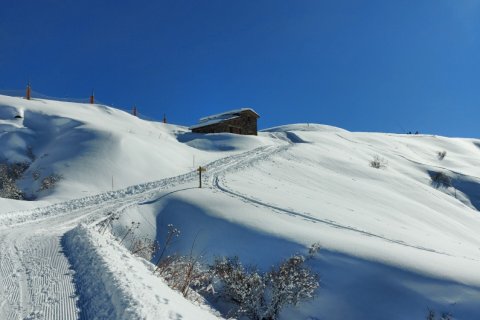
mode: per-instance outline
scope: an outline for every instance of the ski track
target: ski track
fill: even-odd
[[[233,171],[238,171],[246,167],[251,166],[257,161],[266,159],[274,154],[282,152],[294,144],[290,143],[288,146],[278,147],[273,150],[261,150],[254,159],[250,159],[250,161],[240,162],[235,165],[222,168],[222,170],[211,172],[209,176],[211,187],[229,196],[240,200],[251,205],[264,207],[274,212],[287,215],[305,220],[314,223],[320,223],[335,228],[344,230],[347,232],[352,232],[370,237],[377,238],[383,241],[419,250],[448,256],[452,256],[451,254],[430,248],[409,244],[404,241],[390,238],[364,230],[359,229],[348,225],[344,225],[332,220],[316,218],[310,213],[305,213],[297,212],[291,209],[286,209],[273,204],[267,203],[252,197],[252,196],[241,193],[229,188],[226,182],[226,174]],[[479,260],[466,257],[461,257],[465,259],[477,261]]]
[[[82,222],[89,224],[97,223],[106,218],[108,214],[115,212],[120,214],[130,207],[158,196],[159,192],[193,182],[198,178],[196,172],[190,172],[183,175],[128,187],[120,190],[102,193],[97,195],[71,200],[41,208],[5,213],[0,218],[0,319],[10,320],[17,319],[78,319],[80,312],[77,305],[78,298],[73,280],[73,272],[67,258],[62,251],[60,240],[64,233]],[[219,159],[207,165],[207,171],[218,174],[233,168],[237,170],[253,164],[289,147],[288,146],[264,146],[239,154]]]

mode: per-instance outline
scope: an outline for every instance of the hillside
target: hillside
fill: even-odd
[[[167,225],[173,224],[182,234],[169,251],[187,253],[193,248],[207,262],[219,256],[238,256],[245,264],[254,264],[264,271],[295,253],[305,253],[313,242],[322,244],[320,254],[308,264],[321,275],[321,286],[316,299],[284,311],[281,319],[424,319],[429,308],[438,312],[449,312],[457,319],[474,319],[480,312],[480,213],[480,140],[434,136],[352,132],[329,126],[313,124],[295,124],[263,130],[257,137],[226,134],[191,134],[185,127],[141,120],[122,111],[103,106],[16,98],[0,96],[0,159],[5,163],[28,163],[28,167],[16,184],[27,200],[0,199],[0,278],[2,282],[0,318],[70,318],[99,316],[114,319],[128,309],[127,318],[174,318],[177,314],[189,319],[217,317],[207,306],[192,304],[161,284],[152,285],[151,266],[129,255],[124,248],[132,245],[127,241],[121,247],[111,238],[98,235],[91,227],[113,212],[120,215],[112,230],[119,230],[139,221],[138,236],[154,238],[164,243]],[[205,165],[204,188],[198,189],[198,179],[193,169]],[[42,190],[42,181],[53,174],[61,178],[52,187]],[[158,306],[162,298],[175,303]],[[97,287],[88,281],[97,276]],[[379,168],[371,167],[372,161],[377,161]]]

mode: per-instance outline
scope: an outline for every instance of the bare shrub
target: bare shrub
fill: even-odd
[[[33,150],[32,146],[28,146],[27,149],[26,154],[27,156],[32,162],[35,161],[36,158],[33,152]]]
[[[437,157],[439,160],[443,160],[445,157],[447,153],[445,150],[443,151],[438,151],[437,153]]]
[[[176,238],[180,235],[180,230],[176,228],[171,224],[167,225],[168,230],[167,237],[166,237],[163,245],[162,250],[159,256],[156,264],[157,266],[155,270],[154,269],[154,273],[159,270],[160,267],[159,267],[163,257],[167,249],[171,244],[174,240]]]
[[[134,254],[143,258],[147,260],[151,260],[158,250],[159,248],[158,242],[149,238],[143,238],[141,239],[134,239],[130,251]]]
[[[453,320],[453,316],[448,312],[445,312],[441,313],[440,318],[436,317],[436,312],[430,309],[429,309],[427,314],[426,316],[426,320],[437,320],[435,319],[442,320]]]
[[[40,178],[41,174],[39,170],[36,170],[32,172],[32,178],[35,182],[36,181]]]
[[[107,229],[108,229],[112,230],[113,226],[113,223],[118,220],[119,220],[119,216],[118,213],[112,212],[110,212],[107,217],[107,218],[102,221],[98,224],[99,228],[98,230],[103,234],[104,234]]]
[[[39,191],[49,190],[55,186],[57,182],[64,178],[62,177],[64,176],[57,174],[54,173],[42,179]]]
[[[157,272],[167,283],[171,287],[181,292],[184,297],[194,300],[197,292],[206,290],[210,286],[211,280],[211,276],[208,268],[204,268],[201,262],[202,257],[194,254],[193,251],[195,245],[195,241],[193,242],[189,255],[181,255],[175,254],[162,258],[167,249],[173,241],[176,238],[180,235],[180,231],[171,224],[169,224],[167,236],[155,269],[153,273]]]
[[[388,163],[386,160],[378,155],[375,155],[371,161],[370,162],[370,166],[377,169],[385,168]]]
[[[452,183],[451,179],[446,173],[442,172],[435,172],[431,173],[431,181],[432,185],[436,188],[444,187],[447,188],[452,187]]]
[[[429,309],[426,317],[426,320],[435,320],[435,312],[433,310]]]
[[[313,243],[309,248],[308,253],[308,258],[313,258],[320,250],[321,246],[319,242],[315,242],[317,243]]]
[[[191,255],[186,256],[184,255],[170,255],[172,256],[167,256],[158,263],[156,270],[161,277],[165,280],[170,287],[181,292],[183,296],[188,298],[193,296],[191,289],[195,292],[206,291],[210,287],[211,279],[211,274],[209,270],[203,267],[202,263],[200,262],[201,258]]]
[[[125,239],[126,239],[128,235],[133,234],[134,230],[138,229],[140,225],[140,222],[136,222],[132,221],[130,226],[127,228],[125,233],[121,240],[120,239],[120,244],[122,244]]]

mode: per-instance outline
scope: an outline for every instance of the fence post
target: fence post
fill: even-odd
[[[29,100],[31,99],[31,89],[30,80],[27,85],[26,92],[26,99]]]
[[[206,171],[206,168],[201,166],[199,166],[197,170],[199,174],[199,188],[202,188],[202,172]]]

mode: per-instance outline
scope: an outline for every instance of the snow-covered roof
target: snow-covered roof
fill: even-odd
[[[251,108],[238,108],[240,109],[236,109],[217,114],[204,117],[199,119],[199,123],[188,128],[191,129],[189,130],[211,125],[225,121],[234,119],[239,117],[239,114],[246,111],[250,111],[256,115],[258,117],[259,117],[258,113],[257,113]]]
[[[206,119],[205,121],[200,120],[200,123],[189,127],[190,130],[206,126],[211,125],[222,122],[228,120],[239,118],[239,116],[235,116],[229,115],[228,116],[210,119]]]
[[[246,111],[250,111],[252,112],[259,117],[259,115],[251,108],[238,108],[240,109],[236,109],[224,112],[217,114],[204,117],[199,120],[200,122],[204,122],[213,119],[222,118],[230,116],[236,116],[240,113]]]

